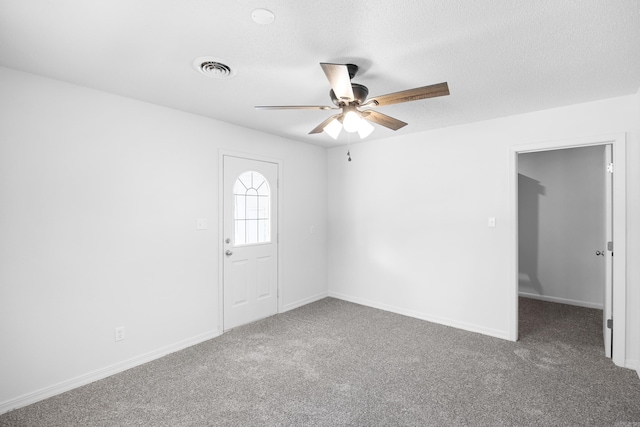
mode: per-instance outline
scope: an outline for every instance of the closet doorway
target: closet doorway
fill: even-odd
[[[520,291],[525,296],[578,305],[597,307],[601,304],[604,310],[603,331],[609,344],[603,344],[606,353],[619,366],[625,365],[626,304],[626,231],[625,134],[611,135],[570,140],[545,142],[515,146],[510,149],[510,176],[512,216],[511,236],[512,250],[511,266],[514,279],[510,300],[511,314],[510,337],[514,340],[518,339],[518,299]],[[563,223],[557,217],[555,224],[548,225],[549,219],[541,219],[541,203],[548,204],[548,200],[541,201],[542,192],[551,190],[534,177],[528,162],[536,156],[524,157],[531,152],[540,157],[557,155],[562,149],[562,154],[573,155],[569,149],[592,148],[591,154],[600,152],[605,160],[603,168],[613,168],[610,197],[606,193],[606,182],[602,182],[605,192],[604,198],[612,199],[610,211],[603,213],[611,218],[607,223],[612,224],[611,238],[607,237],[605,220],[603,241],[599,243],[582,243],[583,248],[563,251],[545,249],[542,255],[541,249],[549,247],[549,241],[575,232],[569,230],[573,224]],[[563,263],[555,262],[555,271],[551,270],[556,276],[568,278],[560,287],[549,283],[553,275],[547,270],[542,271],[540,267],[554,265],[554,255],[566,262],[576,254],[568,252],[588,253],[592,263],[605,264],[604,271],[596,269],[590,273],[604,279],[611,278],[610,292],[605,290],[603,285],[587,288],[578,288],[571,280],[578,280],[582,273],[570,268],[561,268]],[[519,221],[537,222],[537,231],[524,230],[522,237]],[[537,193],[537,198],[523,200],[524,206],[520,206],[519,192],[530,195]],[[530,217],[518,215],[521,208],[528,210]],[[571,168],[567,167],[567,171],[555,170],[555,176],[560,177]],[[606,328],[607,319],[612,319],[613,329]],[[548,231],[555,232],[555,236],[545,235],[541,227]],[[533,234],[535,238],[525,245],[525,241]],[[606,266],[608,255],[611,262],[609,271]],[[586,152],[575,151],[579,157]],[[596,294],[602,295],[600,301]],[[522,166],[519,160],[524,158]],[[586,264],[590,259],[583,259]],[[606,156],[610,153],[610,161]]]
[[[597,343],[600,330],[606,357],[611,357],[611,329],[607,323],[611,316],[613,250],[606,243],[612,241],[612,196],[611,144],[522,153],[518,154],[518,213],[519,269],[519,319],[527,324],[520,323],[519,333],[532,332],[532,328],[557,328],[564,317],[575,316],[571,328],[582,327],[584,335],[591,336]],[[551,304],[536,304],[521,297],[586,308],[591,310],[555,306]],[[598,316],[602,319],[599,323],[594,321]]]

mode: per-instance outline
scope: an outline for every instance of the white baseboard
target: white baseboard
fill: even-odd
[[[203,342],[221,335],[221,331],[211,331],[158,349],[129,359],[61,382],[23,395],[0,403],[0,414],[8,412],[48,398],[76,388],[107,377],[143,364],[162,357],[166,355]]]
[[[362,305],[387,311],[427,321],[464,330],[494,337],[502,339],[509,340],[509,331],[493,329],[454,320],[421,312],[397,307],[369,300],[329,291],[328,296]]]
[[[327,297],[329,293],[324,292],[319,294],[285,305],[281,308],[280,313],[283,313],[300,307],[317,301]]]
[[[588,308],[603,309],[603,304],[582,301],[563,298],[557,297],[546,296],[542,295],[529,293],[525,292],[519,292],[519,296],[534,299],[545,301],[578,306]]]

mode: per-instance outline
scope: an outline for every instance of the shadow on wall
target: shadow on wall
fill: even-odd
[[[545,194],[545,187],[541,185],[539,181],[518,173],[518,222],[519,244],[519,291],[528,293],[542,295],[544,294],[541,283],[538,278],[539,223],[539,200],[540,196]]]

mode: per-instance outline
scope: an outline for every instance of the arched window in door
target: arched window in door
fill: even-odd
[[[270,191],[268,183],[262,174],[254,171],[248,171],[241,174],[236,181],[234,187],[234,221],[235,225],[234,240],[234,245],[242,245],[263,243],[267,243],[271,241],[270,224]]]

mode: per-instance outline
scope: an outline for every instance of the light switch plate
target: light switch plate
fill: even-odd
[[[489,217],[488,220],[488,227],[491,228],[495,228],[496,226],[496,218],[494,217]]]

